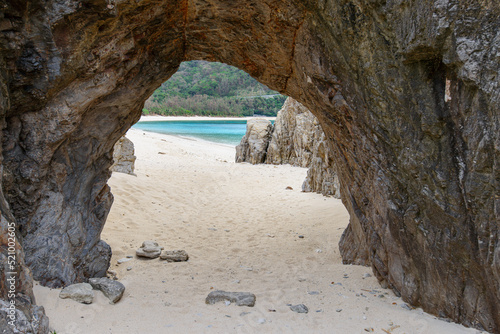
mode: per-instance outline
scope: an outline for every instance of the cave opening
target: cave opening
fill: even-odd
[[[345,263],[373,263],[379,276],[406,299],[439,316],[446,316],[465,325],[497,332],[500,324],[499,300],[498,157],[498,32],[500,7],[478,1],[477,6],[413,2],[334,1],[318,2],[292,0],[270,3],[266,1],[74,1],[47,3],[35,0],[23,2],[7,1],[2,8],[0,62],[0,108],[2,136],[2,228],[15,221],[20,231],[16,247],[18,282],[16,300],[27,321],[21,325],[45,331],[45,321],[38,328],[35,319],[45,319],[32,298],[32,276],[48,286],[57,287],[105,274],[111,249],[99,237],[113,200],[107,184],[113,144],[139,119],[144,100],[186,60],[220,61],[237,67],[279,92],[293,97],[316,114],[337,157],[343,200],[350,214],[350,223],[340,243]],[[436,59],[444,61],[437,80],[428,80],[423,64]],[[445,67],[453,70],[446,85]],[[7,293],[3,287],[1,303],[4,307]]]

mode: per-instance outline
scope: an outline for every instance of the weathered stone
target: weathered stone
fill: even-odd
[[[138,257],[155,258],[159,257],[163,249],[164,248],[159,246],[157,242],[153,241],[144,241],[142,245],[139,249],[136,250],[136,254]]]
[[[209,293],[209,294],[205,300],[206,304],[214,304],[221,301],[229,301],[230,303],[234,303],[238,306],[247,306],[252,307],[255,305],[256,297],[254,294],[247,292],[229,292],[217,290]]]
[[[129,261],[133,259],[129,258],[123,258],[118,260],[117,259],[117,264],[121,264]]]
[[[303,192],[317,192],[325,195],[340,198],[340,187],[333,160],[332,151],[318,120],[308,109],[293,99],[288,97],[278,114],[273,129],[271,139],[266,151],[262,151],[266,145],[259,145],[259,159],[253,159],[250,154],[244,154],[249,146],[247,138],[252,136],[253,127],[247,127],[247,132],[242,140],[241,146],[237,146],[236,162],[261,163],[260,157],[266,156],[266,164],[290,164],[294,166],[309,167],[307,177],[302,186]]]
[[[296,304],[298,305],[294,305],[290,306],[290,308],[293,312],[300,313],[308,313],[308,307],[303,304]]]
[[[316,192],[321,193],[326,196],[333,196],[340,199],[340,186],[335,167],[331,145],[328,141],[322,128],[317,118],[305,107],[294,99],[289,97],[285,102],[282,108],[278,113],[275,123],[271,141],[268,148],[267,153],[266,163],[273,164],[290,164],[294,166],[308,167],[308,173],[302,187],[303,192]]]
[[[171,76],[183,60],[200,59],[223,62],[239,67],[271,88],[294,98],[316,115],[332,148],[342,196],[351,218],[340,245],[344,263],[369,263],[379,281],[401,295],[406,302],[462,323],[497,333],[500,329],[500,188],[499,184],[500,128],[500,73],[499,51],[500,3],[491,0],[417,1],[340,0],[312,1],[201,1],[122,1],[110,6],[104,1],[25,1],[7,0],[2,2],[0,41],[0,120],[2,131],[2,185],[28,265],[36,279],[49,286],[61,286],[104,275],[109,264],[110,248],[99,238],[113,199],[108,186],[113,145],[140,116],[143,103],[160,84]],[[22,284],[29,296],[31,278],[25,275]],[[2,299],[6,289],[2,284]]]
[[[269,120],[257,118],[255,119],[251,119],[247,121],[246,132],[240,143],[236,148],[236,156],[235,158],[236,162],[248,162],[254,164],[264,163],[266,159],[266,152],[270,141],[273,128],[272,124]]]
[[[88,280],[92,288],[102,291],[105,296],[110,300],[110,304],[114,304],[118,302],[122,297],[125,290],[125,286],[121,283],[117,281],[106,278],[92,278]]]
[[[189,257],[186,251],[182,250],[176,250],[172,251],[163,251],[161,255],[160,254],[160,259],[165,260],[168,262],[179,262],[186,261],[190,258]]]
[[[317,118],[304,106],[292,98],[287,98],[282,108],[278,113],[274,126],[274,128],[267,152],[266,163],[273,164],[290,164],[294,166],[309,167],[312,161],[315,143],[323,132],[320,127]]]
[[[136,158],[134,154],[134,143],[124,136],[115,143],[113,150],[113,165],[109,168],[113,172],[118,172],[127,174],[134,175],[134,166]]]
[[[19,298],[14,306],[8,302],[0,299],[0,328],[3,334],[32,333],[41,334],[49,333],[49,321],[44,311],[44,308],[40,306],[32,306],[26,301],[22,302]],[[13,326],[9,323],[15,320],[15,326]],[[17,302],[21,301],[21,303]]]
[[[77,283],[68,286],[61,290],[59,297],[63,299],[69,298],[81,303],[87,304],[91,304],[93,302],[94,294],[93,290],[91,285],[87,283]]]

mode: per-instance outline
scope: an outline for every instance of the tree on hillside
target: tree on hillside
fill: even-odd
[[[274,117],[285,101],[285,97],[261,84],[245,72],[226,64],[202,61],[183,62],[176,73],[167,81],[160,86],[146,102],[144,112],[165,115],[203,115],[226,116],[250,116],[256,114]]]

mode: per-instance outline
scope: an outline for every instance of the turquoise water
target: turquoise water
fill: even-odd
[[[140,122],[133,126],[132,128],[164,134],[177,135],[197,138],[209,141],[237,146],[239,144],[246,131],[246,120],[190,120],[188,121],[150,121]]]

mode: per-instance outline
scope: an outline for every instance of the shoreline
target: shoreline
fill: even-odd
[[[239,143],[235,145],[219,142],[207,140],[197,137],[191,137],[183,135],[175,134],[170,134],[141,129],[132,127],[128,131],[126,135],[130,133],[139,132],[147,133],[157,140],[165,140],[169,138],[176,138],[182,140],[194,142],[198,142],[203,145],[213,145],[231,149],[235,149],[235,147],[239,145]],[[157,138],[154,136],[158,134]]]
[[[257,117],[223,117],[213,116],[215,117],[209,116],[173,116],[151,115],[142,115],[138,122],[155,121],[194,121],[192,120],[201,121],[205,120],[210,121],[214,121],[229,120],[227,121],[236,120],[247,120],[261,118],[271,120],[276,120],[276,117],[259,116]]]

